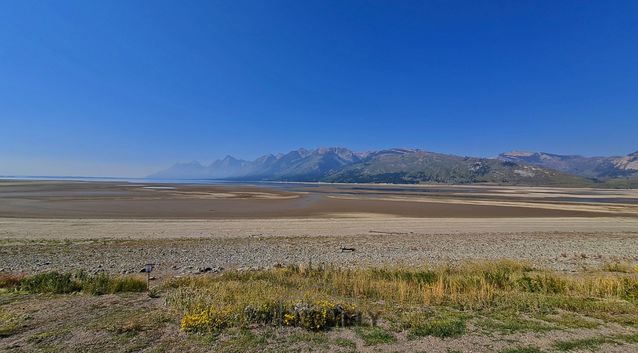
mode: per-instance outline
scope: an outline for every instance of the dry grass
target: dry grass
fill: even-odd
[[[281,303],[306,303],[322,302],[329,306],[342,305],[354,309],[348,315],[360,315],[364,320],[351,322],[374,325],[380,320],[398,323],[397,327],[410,330],[415,335],[458,335],[464,332],[464,319],[457,314],[476,313],[487,316],[502,312],[527,313],[532,316],[550,314],[560,310],[567,312],[577,312],[593,317],[629,324],[638,319],[638,278],[635,274],[605,273],[591,273],[575,275],[566,275],[534,269],[525,263],[510,261],[468,263],[457,267],[387,268],[347,269],[330,266],[311,267],[298,266],[251,272],[231,271],[218,276],[176,279],[166,284],[172,289],[166,298],[168,304],[184,313],[186,319],[216,312],[215,318],[203,319],[216,329],[245,324],[245,316],[237,314],[256,308],[265,308],[262,314],[277,317],[277,309],[281,314]],[[429,308],[433,313],[422,315],[424,309]],[[276,324],[276,319],[261,321]]]
[[[9,274],[0,274],[0,289],[13,289],[17,288],[24,277],[23,275]]]
[[[82,291],[88,293],[110,292],[112,288],[125,288],[122,277],[70,275],[69,282],[64,274],[26,277],[0,296],[0,339],[24,342],[26,351],[62,351],[72,343],[81,350],[111,351],[118,345],[121,352],[145,349],[155,351],[231,352],[362,351],[465,351],[470,347],[494,345],[490,352],[555,352],[594,348],[606,345],[623,345],[629,352],[638,342],[638,274],[600,271],[569,274],[541,270],[520,262],[497,261],[493,262],[475,262],[454,266],[408,268],[404,267],[386,267],[347,269],[329,266],[292,266],[256,271],[234,271],[169,279],[156,287],[155,299],[143,294],[104,296],[53,294],[33,296],[22,287],[23,281],[34,284],[34,294],[53,288],[69,288],[65,284],[82,283]],[[86,332],[94,332],[100,341],[86,341]],[[523,345],[517,344],[520,337],[534,337]],[[201,333],[184,335],[178,331],[183,331]],[[331,327],[354,326],[345,330]],[[609,321],[625,325],[608,325]]]
[[[21,328],[25,326],[27,321],[30,320],[28,316],[12,314],[0,308],[0,338],[8,337],[18,332]]]
[[[608,262],[610,263],[605,263],[603,266],[603,271],[611,272],[630,273],[635,271],[638,272],[638,266],[634,267],[633,267],[631,263],[627,262]]]

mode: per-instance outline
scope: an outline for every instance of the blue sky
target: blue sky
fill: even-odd
[[[228,154],[247,159],[301,147],[342,146],[357,150],[409,147],[462,155],[489,156],[514,149],[590,155],[622,155],[638,150],[638,1],[165,1],[5,1],[0,16],[0,174],[142,176],[178,161],[200,160],[205,163]]]

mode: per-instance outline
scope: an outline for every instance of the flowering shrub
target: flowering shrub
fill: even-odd
[[[287,326],[292,326],[296,325],[297,321],[297,319],[296,315],[288,313],[285,313],[283,319],[283,324]]]
[[[247,324],[257,323],[264,324],[269,324],[275,321],[278,311],[278,305],[274,302],[265,302],[258,305],[246,305],[243,309],[241,314],[241,320],[244,325]]]
[[[187,332],[208,333],[221,331],[223,329],[231,325],[233,317],[233,311],[229,308],[222,308],[210,307],[212,308],[193,313],[184,315],[181,322],[181,329]]]
[[[359,316],[355,306],[350,304],[337,303],[327,300],[318,300],[316,301],[299,301],[291,303],[272,301],[265,302],[258,305],[252,304],[233,308],[229,307],[221,308],[213,307],[203,310],[197,309],[188,313],[182,318],[181,327],[182,331],[205,333],[217,332],[231,326],[242,326],[250,324],[263,324],[295,326],[315,331],[337,326],[350,326],[355,324]]]
[[[309,330],[317,330],[326,327],[335,322],[334,303],[323,300],[321,301],[317,301],[313,303],[298,302],[294,307],[294,312],[298,317],[298,325]]]
[[[354,305],[344,304],[339,304],[326,300],[319,300],[311,303],[299,302],[294,306],[293,311],[297,318],[296,322],[298,326],[311,330],[319,330],[336,326],[348,326],[352,325],[356,322],[357,314]]]

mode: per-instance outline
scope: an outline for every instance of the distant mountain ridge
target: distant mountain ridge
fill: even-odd
[[[588,178],[599,179],[605,180],[615,178],[631,178],[638,177],[638,151],[624,156],[598,157],[587,157],[576,155],[562,155],[540,152],[512,151],[514,152],[502,153],[497,158],[501,160],[534,165]]]
[[[230,156],[215,161],[206,167],[198,162],[178,163],[167,169],[151,175],[150,178],[186,178],[190,174],[193,179],[209,178],[213,179],[230,178],[252,178],[256,180],[297,179],[310,180],[321,177],[325,174],[339,169],[346,165],[360,161],[367,154],[354,152],[345,148],[336,147],[320,148],[314,150],[300,149],[284,154],[275,155],[271,154],[262,156],[253,161],[240,160]]]
[[[198,162],[180,163],[148,177],[155,178],[206,179],[222,179],[252,181],[283,181],[377,183],[491,183],[521,185],[590,186],[599,181],[617,178],[638,178],[638,152],[622,157],[595,157],[567,156],[537,152],[510,152],[501,154],[496,158],[466,157],[425,151],[417,149],[397,148],[367,152],[356,152],[340,147],[325,147],[311,150],[303,148],[278,155],[268,154],[251,161],[242,160],[227,156],[206,166]]]

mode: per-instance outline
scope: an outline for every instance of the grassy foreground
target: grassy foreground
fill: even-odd
[[[125,292],[142,292],[147,290],[147,282],[142,278],[129,276],[114,277],[104,273],[93,275],[89,275],[84,272],[68,273],[49,272],[30,276],[8,275],[0,276],[0,289],[20,291],[30,293],[41,293],[64,294],[76,292],[82,292],[95,295],[111,294]]]
[[[466,264],[458,267],[341,269],[336,267],[315,267],[293,266],[257,272],[227,272],[221,276],[175,279],[165,285],[173,289],[167,297],[169,305],[183,311],[182,330],[214,333],[229,327],[255,324],[299,326],[311,330],[321,330],[330,327],[361,325],[377,326],[382,320],[396,330],[407,330],[411,335],[420,336],[430,335],[442,337],[461,335],[464,331],[467,318],[477,314],[492,316],[543,317],[561,312],[625,324],[638,324],[638,278],[633,274],[588,273],[575,276],[535,270],[525,264],[511,261]]]
[[[638,350],[638,276],[630,265],[609,264],[599,271],[566,274],[540,270],[516,261],[468,263],[456,266],[410,268],[395,267],[348,269],[329,266],[291,266],[259,271],[227,271],[219,275],[204,275],[169,279],[158,285],[147,295],[131,297],[135,305],[125,304],[127,314],[116,312],[114,322],[90,323],[89,327],[116,327],[110,331],[118,341],[136,342],[157,330],[165,332],[162,337],[180,337],[180,348],[189,351],[241,352],[246,351],[307,351],[368,352],[384,347],[391,351],[428,351],[432,352],[471,351],[476,344],[489,344],[488,352],[559,352],[603,349],[610,346]],[[145,290],[144,280],[132,277],[80,276],[61,274],[44,274],[25,278],[0,278],[0,339],[6,340],[28,329],[29,321],[12,312],[13,304],[25,300],[63,300],[69,294],[51,294],[78,292],[97,295]],[[540,336],[535,344],[516,345],[517,337],[530,331]],[[162,343],[164,348],[156,351],[173,351],[170,341],[164,342],[144,342],[145,346]],[[34,299],[30,293],[48,293],[47,297]],[[142,313],[131,309],[141,305],[146,308]]]

